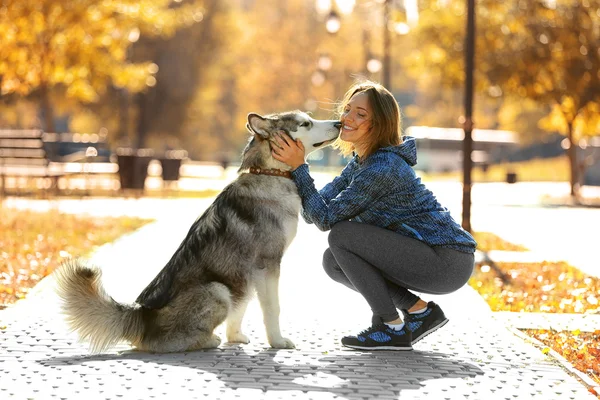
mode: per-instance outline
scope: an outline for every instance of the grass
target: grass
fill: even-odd
[[[600,312],[600,279],[589,276],[577,269],[564,262],[544,262],[540,263],[496,263],[500,270],[510,278],[510,282],[504,284],[494,270],[484,264],[477,266],[469,284],[476,289],[494,311],[569,313]]]
[[[522,181],[567,182],[570,178],[570,170],[568,158],[564,156],[559,157],[544,159],[536,159],[520,162],[507,163],[490,165],[485,172],[480,166],[473,168],[472,173],[472,178],[473,182],[505,182],[508,171],[517,174],[517,181]],[[462,171],[455,171],[457,172],[421,174],[424,181],[444,180],[462,181]]]
[[[492,233],[488,232],[474,232],[473,235],[477,243],[477,247],[480,251],[487,252],[492,250],[513,251],[529,251],[526,247],[509,242]]]
[[[477,290],[493,311],[567,313],[600,313],[600,279],[587,275],[565,262],[542,262],[538,263],[495,263],[495,269],[485,264],[477,265],[469,282],[470,286]],[[600,331],[592,332],[568,331],[523,330],[529,335],[537,339],[560,354],[572,364],[575,368],[584,373],[600,385]],[[479,242],[486,248],[481,251],[502,250],[507,247],[519,247],[494,238],[485,233],[486,240]],[[502,280],[500,274],[509,278],[508,282]],[[595,390],[591,390],[594,394],[599,395]]]
[[[548,346],[543,352],[547,353],[550,347],[569,361],[578,370],[585,373],[600,385],[600,353],[600,329],[594,332],[568,331],[542,330],[524,330],[522,331]],[[600,393],[593,389],[592,393],[600,397]]]
[[[86,255],[99,246],[112,241],[124,234],[135,231],[151,220],[126,217],[113,218],[105,217],[97,218],[66,214],[53,211],[42,213],[4,208],[0,208],[0,309],[22,298],[42,279],[48,275],[66,259]]]

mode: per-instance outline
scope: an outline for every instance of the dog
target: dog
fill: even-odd
[[[67,322],[83,341],[89,342],[91,352],[102,352],[123,341],[142,351],[162,353],[191,351],[218,347],[222,340],[212,332],[226,320],[226,340],[231,343],[250,343],[242,331],[242,320],[248,303],[255,290],[262,310],[268,342],[272,348],[295,348],[293,342],[281,335],[279,320],[280,308],[278,294],[281,259],[296,234],[301,201],[287,165],[272,158],[272,146],[276,146],[275,136],[282,131],[294,140],[301,141],[308,153],[328,145],[337,139],[341,125],[338,120],[315,120],[304,112],[291,111],[264,116],[254,113],[248,114],[247,126],[251,136],[243,152],[237,178],[224,188],[214,201],[194,223],[171,259],[132,304],[119,304],[107,294],[101,283],[101,270],[81,260],[68,260],[55,272],[56,286]]]

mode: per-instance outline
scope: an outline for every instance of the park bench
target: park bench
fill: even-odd
[[[158,157],[138,151],[131,149],[117,149],[117,160],[108,159],[106,155],[99,155],[97,138],[89,140],[85,137],[91,135],[48,133],[41,130],[18,130],[0,129],[0,196],[6,195],[8,189],[18,189],[19,195],[26,189],[37,192],[68,193],[89,194],[95,190],[114,192],[116,188],[114,184],[114,177],[119,176],[121,189],[132,189],[143,190],[146,174],[150,161],[154,159],[162,164],[162,175],[163,185],[178,181],[181,162],[188,156],[185,150],[174,150],[168,151]],[[70,146],[65,154],[65,145],[76,143],[79,146]],[[77,151],[72,150],[79,147]]]
[[[117,171],[116,163],[104,162],[98,162],[98,150],[91,145],[87,149],[64,156],[57,155],[57,147],[51,145],[61,142],[61,134],[43,132],[42,130],[18,130],[0,129],[0,195],[5,196],[8,187],[7,182],[11,178],[12,187],[20,194],[25,190],[59,193],[59,179],[63,177],[67,178],[82,176],[87,179],[90,175],[114,175]]]
[[[0,129],[0,166],[1,194],[3,197],[6,193],[6,179],[11,178],[15,180],[17,188],[28,187],[32,181],[35,181],[35,189],[50,190],[57,190],[57,186],[58,178],[65,175],[59,165],[55,165],[50,160],[44,148],[43,135],[43,131],[35,129],[31,130],[14,130]]]

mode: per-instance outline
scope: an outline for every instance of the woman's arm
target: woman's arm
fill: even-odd
[[[394,174],[386,173],[384,164],[375,162],[364,166],[350,179],[350,166],[346,167],[337,181],[332,181],[322,195],[315,187],[314,182],[309,173],[308,166],[304,161],[305,157],[305,150],[301,142],[280,137],[275,139],[280,148],[273,148],[273,158],[292,166],[292,174],[302,201],[302,216],[308,223],[312,222],[321,230],[329,230],[332,225],[340,221],[351,219],[364,211],[376,200],[387,193],[394,185]]]
[[[335,223],[353,218],[368,209],[376,200],[385,195],[390,189],[394,187],[393,174],[388,174],[376,164],[359,171],[351,182],[334,198],[327,202],[315,187],[313,181],[308,172],[308,166],[302,166],[294,171],[293,176],[302,200],[303,209],[302,213],[305,220],[309,220],[321,230],[325,231],[330,229]]]
[[[305,159],[306,155],[303,145],[300,141],[290,140],[289,136],[282,134],[275,138],[275,140],[279,148],[273,148],[272,154],[274,158],[287,164],[292,168],[292,173],[300,167],[306,164]],[[352,161],[344,168],[339,176],[335,177],[333,181],[325,185],[319,192],[326,203],[338,195],[343,189],[347,187],[350,182],[351,170]]]
[[[342,171],[340,175],[335,177],[332,182],[325,185],[319,192],[323,198],[323,200],[327,203],[334,198],[343,190],[350,184],[353,167],[353,162],[350,162]]]

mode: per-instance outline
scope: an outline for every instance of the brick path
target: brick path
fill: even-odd
[[[413,352],[358,352],[341,349],[339,337],[365,329],[370,322],[370,312],[360,296],[329,280],[320,267],[320,257],[326,245],[326,234],[301,222],[297,237],[283,260],[280,293],[282,308],[281,324],[283,333],[297,344],[296,350],[273,350],[268,347],[257,300],[251,302],[244,324],[250,345],[223,345],[217,350],[165,355],[134,352],[124,345],[100,355],[90,355],[73,334],[67,332],[58,312],[52,278],[44,280],[26,300],[0,313],[0,399],[155,399],[335,399],[578,399],[595,399],[584,384],[552,357],[515,335],[494,317],[482,299],[468,286],[448,296],[426,296],[442,305],[450,320],[446,327],[418,343]],[[99,250],[92,259],[103,266],[106,289],[118,301],[132,301],[163,265],[207,202],[184,200],[170,200],[156,222]],[[225,337],[221,326],[216,332]]]

